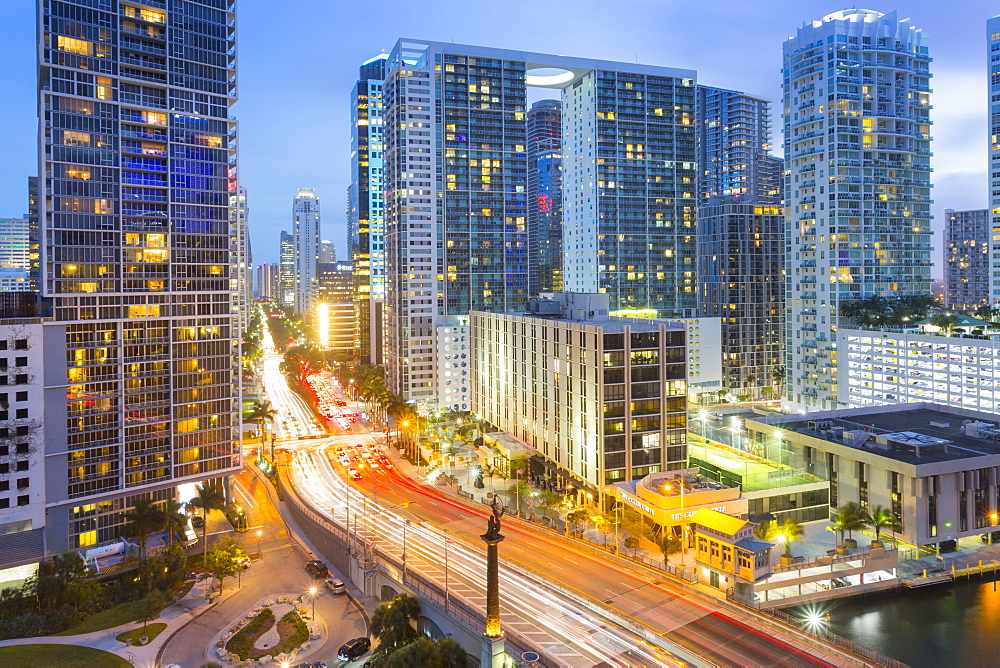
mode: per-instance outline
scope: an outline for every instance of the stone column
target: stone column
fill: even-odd
[[[485,630],[483,636],[483,645],[481,657],[481,668],[504,668],[505,647],[503,633],[500,623],[499,595],[498,556],[498,545],[505,537],[501,535],[493,536],[486,534],[481,536],[487,546],[487,586]]]

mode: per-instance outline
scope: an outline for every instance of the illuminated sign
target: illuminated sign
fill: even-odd
[[[623,493],[621,495],[622,498],[638,508],[651,515],[655,514],[654,510],[643,504],[636,499]]]

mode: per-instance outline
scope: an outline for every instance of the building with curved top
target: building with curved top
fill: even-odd
[[[803,24],[783,45],[783,91],[786,215],[786,407],[800,411],[837,409],[837,311],[843,303],[873,296],[898,297],[931,293],[930,164],[930,61],[926,36],[906,19],[865,9],[846,9]]]

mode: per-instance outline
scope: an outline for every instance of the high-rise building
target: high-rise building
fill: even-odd
[[[723,369],[723,388],[735,395],[747,395],[753,398],[770,398],[774,392],[772,377],[775,367],[783,367],[784,307],[784,218],[781,207],[717,197],[711,203],[699,207],[699,249],[700,309],[703,316],[722,318],[721,354]]]
[[[387,284],[385,342],[388,385],[407,400],[434,400],[436,378],[435,319],[463,317],[473,310],[523,309],[528,293],[526,113],[528,85],[562,90],[563,150],[563,245],[565,290],[608,294],[614,309],[655,309],[659,315],[694,315],[697,305],[695,228],[696,224],[695,79],[694,71],[436,42],[400,40],[390,53],[384,88],[384,120]]]
[[[279,286],[280,294],[279,304],[287,307],[294,306],[295,301],[296,275],[295,242],[294,235],[285,231],[281,231],[280,236]]]
[[[771,135],[771,102],[742,92],[698,85],[698,182],[699,204],[708,204],[711,199],[721,197],[764,204],[780,204],[781,192],[774,193],[773,168],[775,158],[769,159]]]
[[[354,303],[356,291],[353,268],[351,262],[337,262],[335,263],[319,263],[317,276],[318,286],[317,300],[329,303]]]
[[[991,225],[991,232],[989,240],[991,273],[990,278],[990,299],[992,308],[1000,308],[1000,232],[1000,176],[1000,15],[987,19],[987,64],[989,76],[988,81],[989,155]]]
[[[847,8],[806,24],[784,43],[783,77],[786,216],[786,340],[787,408],[807,411],[837,408],[837,323],[841,304],[877,295],[888,298],[931,293],[930,164],[930,58],[925,34],[895,14]]]
[[[336,262],[336,248],[334,243],[328,240],[324,240],[319,243],[318,258],[319,263],[331,264]]]
[[[256,266],[256,273],[254,295],[255,299],[279,301],[280,290],[279,287],[279,265],[275,263],[270,264],[261,264]]]
[[[249,211],[246,188],[238,185],[236,194],[231,196],[231,208],[233,219],[231,246],[232,256],[232,288],[234,295],[234,311],[237,317],[241,335],[248,325],[250,308],[253,300],[253,266],[249,230]]]
[[[30,289],[35,292],[40,292],[40,280],[41,273],[40,258],[41,236],[39,216],[39,180],[37,176],[28,177],[28,207],[29,241],[29,273]]]
[[[783,268],[784,222],[780,206],[782,198],[781,183],[782,160],[768,154],[771,148],[771,104],[768,100],[737,91],[698,86],[699,207],[698,212],[699,309],[701,314],[722,319],[721,361],[724,368],[721,388],[739,396],[771,396],[764,388],[772,386],[770,375],[775,366],[783,366],[784,306]]]
[[[297,313],[304,313],[310,309],[314,301],[318,284],[317,266],[318,262],[321,230],[320,211],[320,198],[316,196],[313,189],[300,188],[293,202],[294,270],[294,307]]]
[[[29,237],[29,221],[27,217],[21,218],[0,218],[0,269],[14,269],[23,271],[26,277],[30,266]]]
[[[383,361],[382,325],[385,294],[385,263],[383,181],[384,177],[383,112],[382,90],[388,54],[382,53],[368,60],[360,66],[359,78],[351,93],[351,125],[352,131],[351,184],[348,191],[348,231],[349,257],[355,273],[356,289],[355,303],[357,309],[359,332],[359,356],[364,362],[381,365]]]
[[[561,292],[563,288],[562,223],[562,139],[561,102],[557,100],[541,100],[533,104],[527,116],[528,201],[529,294],[536,295],[542,292]]]
[[[946,222],[945,235],[945,302],[948,307],[958,310],[972,310],[990,303],[990,209],[960,211],[945,209]]]
[[[41,289],[53,305],[53,320],[44,323],[46,546],[50,554],[99,544],[120,536],[125,511],[138,499],[191,498],[195,483],[224,478],[239,470],[239,384],[232,368],[238,345],[231,281],[232,194],[236,192],[236,124],[229,113],[236,96],[236,21],[233,2],[179,0],[138,4],[106,0],[43,0],[38,3],[40,152],[38,212],[41,231]]]

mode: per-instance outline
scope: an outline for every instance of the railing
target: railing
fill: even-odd
[[[837,563],[841,563],[863,559],[868,559],[871,555],[872,547],[850,549],[841,555],[836,553],[821,557],[816,557],[791,564],[774,566],[773,572],[777,573],[815,567],[830,566]],[[879,556],[885,556],[898,549],[893,545],[887,544],[882,548],[876,548],[884,551],[885,554]]]
[[[448,616],[469,628],[475,634],[481,634],[485,621],[485,615],[474,606],[463,600],[461,596],[447,591],[441,586],[408,569],[404,580],[401,576],[402,570],[402,562],[376,548],[374,550],[375,568],[385,576],[402,584],[418,593],[423,600],[427,600],[447,611]],[[301,512],[323,529],[330,532],[346,543],[349,535],[337,525],[314,511],[308,504],[301,500],[293,489],[290,494],[284,494],[284,500],[293,504]],[[508,632],[505,638],[505,646],[508,652],[514,656],[519,656],[528,651],[537,653],[541,658],[540,663],[544,666],[559,666],[565,663],[547,656],[542,648],[530,646]],[[354,540],[365,545],[364,540],[359,534]],[[367,544],[363,552],[359,548],[359,553],[368,553]]]
[[[768,616],[803,633],[810,635],[870,660],[874,662],[879,666],[886,666],[890,668],[909,668],[908,665],[825,629],[822,624],[818,625],[810,624],[807,620],[793,616],[779,609],[761,607],[759,602],[735,592],[733,588],[729,588],[726,593],[727,600],[751,609]]]

